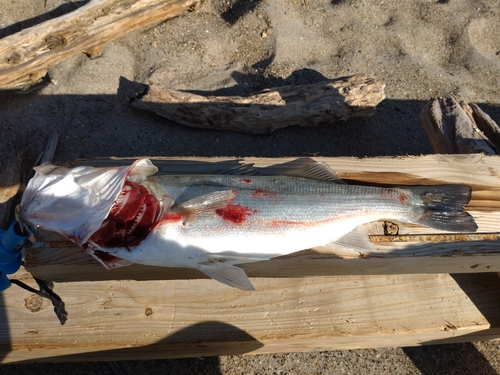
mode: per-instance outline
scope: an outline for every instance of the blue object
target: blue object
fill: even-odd
[[[5,231],[0,229],[0,291],[7,289],[11,284],[10,280],[7,278],[7,274],[11,274],[16,272],[20,268],[22,260],[22,255],[21,251],[24,244],[27,240],[28,236],[22,234],[19,223],[15,222]]]

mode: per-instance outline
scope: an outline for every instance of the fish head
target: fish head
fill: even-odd
[[[130,166],[109,168],[98,168],[87,166],[72,168],[59,167],[48,163],[35,168],[35,175],[29,182],[21,200],[20,213],[21,220],[32,225],[63,234],[81,246],[99,229],[114,205],[126,182],[130,181],[134,183],[145,179],[150,175],[156,172],[157,168],[147,159],[139,159]]]

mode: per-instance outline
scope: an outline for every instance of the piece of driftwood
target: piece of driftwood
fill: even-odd
[[[475,217],[479,227],[478,232],[470,235],[444,234],[432,229],[400,223],[398,236],[384,236],[384,222],[373,223],[367,228],[373,242],[377,242],[380,250],[373,252],[346,251],[327,247],[318,248],[279,259],[242,265],[250,277],[291,277],[415,273],[425,273],[500,272],[500,237],[497,233],[500,213],[500,159],[495,156],[490,157],[479,155],[432,155],[422,157],[386,158],[314,158],[326,163],[336,171],[339,177],[351,183],[387,185],[450,184],[458,183],[470,185],[473,189],[472,199],[466,209]],[[101,265],[66,239],[52,233],[40,232],[38,238],[39,242],[27,251],[25,267],[36,276],[51,281],[78,281],[132,279],[139,280],[184,279],[196,279],[206,277],[196,270],[133,265],[108,271]],[[262,173],[273,174],[273,165],[280,161],[280,168],[294,167],[293,159],[269,159],[251,158],[240,160],[217,158],[163,158],[152,160],[162,173],[174,174],[214,172],[233,168],[241,163],[250,163],[263,168]],[[79,164],[99,166],[112,166],[127,164],[130,160],[99,159],[92,161],[84,161]]]
[[[420,120],[423,127],[435,152],[437,153],[452,154],[461,153],[465,154],[482,152],[487,155],[494,155],[498,153],[495,144],[487,138],[496,136],[498,141],[500,132],[494,121],[475,105],[469,108],[468,103],[452,98],[440,98],[430,100],[422,110],[420,114]]]
[[[164,88],[157,85],[150,85],[145,93],[131,102],[137,108],[154,112],[174,122],[184,125],[198,128],[241,131],[246,133],[257,134],[269,133],[281,128],[294,125],[305,126],[314,126],[320,124],[329,124],[350,119],[371,116],[374,112],[377,105],[385,98],[384,91],[385,83],[361,74],[324,81],[313,84],[274,87],[246,97],[234,96],[203,96]]]
[[[476,104],[472,103],[469,104],[462,100],[460,102],[461,106],[468,115],[472,122],[477,128],[481,130],[491,143],[495,146],[495,150],[498,155],[500,152],[500,128],[492,118],[487,114],[479,108]]]
[[[178,15],[185,12],[196,10],[203,4],[204,0],[93,0],[75,11],[24,30],[0,40],[0,89],[24,88],[37,82],[46,74],[48,68],[77,53],[85,53],[92,58],[100,56],[103,46],[112,40],[132,31]]]

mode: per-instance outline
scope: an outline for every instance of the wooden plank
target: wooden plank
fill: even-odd
[[[48,68],[78,53],[85,53],[93,58],[99,57],[105,44],[127,33],[145,26],[153,24],[189,11],[198,10],[205,0],[93,0],[71,13],[58,17],[4,38],[0,40],[0,90],[25,87],[33,84],[40,80],[46,73]]]
[[[432,155],[419,157],[377,158],[358,159],[354,158],[314,158],[330,165],[340,177],[352,183],[389,184],[431,184],[464,183],[473,187],[472,199],[467,209],[475,218],[479,227],[479,234],[471,237],[446,237],[434,230],[413,225],[400,225],[400,234],[416,235],[420,242],[403,242],[409,237],[399,237],[400,242],[384,242],[379,244],[381,250],[363,253],[323,247],[281,258],[242,266],[251,277],[290,277],[414,273],[451,273],[500,271],[500,244],[498,232],[498,223],[500,219],[500,160],[498,156],[471,155]],[[108,271],[83,252],[51,234],[43,233],[39,236],[40,243],[27,251],[26,266],[30,272],[43,279],[58,281],[79,281],[125,279],[146,280],[179,279],[195,279],[205,277],[196,270],[149,267],[136,265]],[[153,161],[163,173],[196,173],[220,171],[242,163],[253,163],[265,173],[272,174],[275,163],[285,163],[285,167],[293,167],[292,159],[273,159],[251,158],[239,160],[224,158],[163,158]],[[123,164],[126,160],[99,159],[80,163],[104,166]],[[383,223],[378,222],[369,226],[369,232],[373,235],[383,235]]]
[[[44,271],[55,280],[101,280],[57,283],[55,290],[65,301],[69,313],[67,323],[61,328],[48,302],[44,301],[39,311],[28,308],[31,294],[13,287],[3,293],[0,303],[0,351],[4,363],[27,361],[71,361],[170,358],[233,354],[432,344],[499,338],[500,276],[487,271],[498,270],[498,241],[486,241],[488,234],[480,242],[440,242],[374,254],[342,253],[324,248],[283,258],[243,266],[252,278],[257,291],[247,292],[228,287],[215,281],[198,279],[201,275],[182,269],[144,267],[127,274],[133,267],[107,271],[82,252],[74,248],[34,248],[27,252],[27,267],[36,274]],[[498,196],[500,174],[498,157],[478,155],[434,155],[422,157],[356,159],[352,158],[317,158],[335,168],[340,176],[353,182],[385,184],[410,184],[467,183],[473,187],[473,199],[468,208],[478,221],[481,232],[495,232],[500,204]],[[243,162],[230,159],[164,158],[155,162],[166,173],[217,171]],[[276,159],[244,159],[261,167],[276,164]],[[98,166],[124,164],[124,160],[98,160],[90,162]],[[420,227],[402,226],[401,231],[420,236],[424,234]],[[430,272],[479,272],[460,274],[408,274],[426,270]],[[15,276],[26,281],[30,279],[23,270]],[[47,234],[46,241],[57,240],[54,234]],[[381,227],[374,226],[371,233],[380,234]],[[138,276],[149,281],[133,281]]]
[[[0,354],[3,363],[27,361],[67,361],[172,358],[232,354],[341,349],[350,348],[417,345],[491,339],[499,337],[500,279],[497,273],[456,275],[410,275],[346,276],[278,279],[258,278],[252,280],[257,290],[253,293],[230,288],[215,281],[199,280],[152,281],[107,281],[66,283],[56,284],[56,291],[65,301],[69,313],[67,323],[61,327],[49,302],[44,300],[39,312],[31,312],[24,306],[31,293],[12,287],[3,293],[0,302]],[[27,275],[21,271],[16,277],[27,280]]]

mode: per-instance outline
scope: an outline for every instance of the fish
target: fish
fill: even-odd
[[[22,198],[20,211],[22,221],[61,233],[72,240],[109,269],[134,263],[155,266],[196,268],[211,278],[227,285],[245,290],[254,290],[253,285],[244,271],[237,264],[259,261],[319,246],[331,245],[354,250],[374,248],[366,233],[359,229],[363,224],[384,219],[416,224],[444,231],[463,232],[475,232],[477,228],[474,218],[464,210],[471,197],[471,189],[468,185],[408,186],[384,187],[346,184],[324,163],[312,161],[274,175],[259,175],[251,168],[240,168],[215,174],[156,175],[157,169],[149,159],[139,159],[129,166],[110,168],[82,167],[71,169],[45,164],[36,168],[35,176],[29,183]]]

